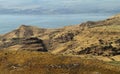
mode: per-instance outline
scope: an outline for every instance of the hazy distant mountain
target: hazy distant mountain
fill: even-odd
[[[120,11],[120,7],[119,9],[120,5],[120,1],[116,0],[117,1],[113,0],[91,0],[93,1],[87,0],[68,0],[70,1],[66,0],[57,1],[53,0],[37,0],[21,1],[23,0],[19,1],[21,0],[11,1],[5,0],[1,0],[0,3],[0,14],[72,14],[87,13],[119,13]]]
[[[38,8],[34,9],[23,9],[25,10],[19,9],[0,9],[0,14],[74,14],[87,13],[119,13],[120,11],[120,9],[107,10],[105,9],[86,9],[82,8],[80,9],[76,8],[78,9],[70,8],[63,8],[53,9],[41,8]]]

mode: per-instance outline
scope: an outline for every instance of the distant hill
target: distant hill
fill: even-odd
[[[62,28],[56,29],[46,29],[30,26],[22,25],[17,29],[10,32],[1,36],[0,39],[1,39],[0,44],[3,45],[5,44],[3,43],[8,43],[12,40],[11,39],[15,38],[19,39],[24,38],[30,38],[35,37],[43,41],[43,43],[46,49],[47,50],[52,53],[56,54],[60,53],[58,54],[76,55],[86,55],[103,56],[107,56],[105,57],[111,56],[111,57],[115,56],[120,55],[120,21],[120,15],[115,15],[105,20],[94,22],[95,21],[90,21],[80,24],[73,26],[67,26]],[[9,47],[4,47],[0,49],[6,49]],[[115,60],[113,57],[112,60]],[[109,59],[111,60],[110,57]]]
[[[4,35],[4,38],[8,38],[6,39],[11,38],[20,38],[33,36],[37,35],[41,33],[44,33],[45,29],[35,27],[23,25],[21,25],[18,29],[14,30],[13,31],[8,33]]]
[[[105,20],[99,21],[93,22],[95,21],[88,21],[81,24],[71,26],[67,26],[62,28],[54,29],[48,29],[40,28],[32,26],[22,25],[19,28],[12,31],[8,33],[1,35],[0,36],[0,74],[120,74],[120,15],[115,15]]]

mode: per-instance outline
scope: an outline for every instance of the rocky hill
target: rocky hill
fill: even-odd
[[[18,38],[29,37],[39,35],[40,33],[44,33],[45,29],[35,27],[31,26],[21,25],[18,29],[14,30],[13,31],[8,33],[3,36],[3,38],[7,39],[14,38]]]
[[[120,74],[120,15],[116,15],[102,21],[95,21],[97,22],[91,21],[85,22],[77,25],[62,27],[64,28],[52,29],[48,29],[40,28],[32,26],[22,25],[19,28],[12,31],[6,34],[0,35],[0,74]]]
[[[120,55],[120,19],[120,15],[115,15],[105,20],[96,22],[90,21],[76,25],[63,27],[64,28],[54,29],[46,29],[30,26],[22,25],[17,29],[4,35],[0,36],[0,49],[7,49],[14,46],[14,49],[18,50],[18,48],[20,49],[24,49],[29,50],[27,49],[34,51],[42,50],[43,51],[48,51],[55,54],[60,53],[58,54],[76,55],[84,55],[88,54],[96,56],[115,56]],[[15,40],[13,39],[17,40],[18,41],[14,41]],[[25,43],[23,42],[27,42],[27,44]],[[14,40],[12,41],[10,40]],[[21,45],[22,43],[22,47]],[[32,41],[34,42],[31,42]],[[19,45],[21,46],[18,46]]]

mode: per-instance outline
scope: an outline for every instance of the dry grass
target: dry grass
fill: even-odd
[[[79,57],[69,56],[58,55],[54,55],[49,53],[36,52],[20,51],[16,52],[12,51],[0,51],[0,74],[97,74],[95,73],[100,74],[120,74],[120,68],[119,66],[115,66],[110,64],[108,64],[104,62],[93,59],[83,59]]]
[[[74,37],[74,40],[76,40],[76,46],[78,43],[79,47],[85,48],[88,47],[92,45],[98,45],[99,43],[99,39],[101,39],[107,42],[109,41],[113,41],[120,38],[120,25],[111,25],[107,26],[102,26],[90,28],[84,31],[78,35]]]
[[[120,74],[120,63],[115,61],[111,62],[107,63],[109,62],[98,61],[101,60],[105,60],[109,61],[109,59],[105,57],[96,57],[96,59],[84,59],[79,57],[73,56],[65,56],[56,54],[38,52],[20,51],[0,51],[0,74]],[[113,41],[120,38],[119,36],[120,34],[120,26],[118,25],[113,25],[109,26],[104,26],[96,27],[85,30],[79,34],[75,36],[73,40],[65,43],[54,44],[55,48],[56,49],[51,51],[54,53],[60,53],[71,50],[78,51],[82,49],[80,48],[85,48],[91,46],[92,44],[97,45],[99,44],[99,39],[103,39],[105,41]],[[115,60],[119,60],[119,56],[114,56],[116,57],[111,57],[114,58]],[[9,49],[14,49],[14,47],[10,47]],[[98,58],[99,58],[99,60],[95,60]],[[45,37],[48,37],[46,34]],[[48,38],[43,38],[46,39]]]

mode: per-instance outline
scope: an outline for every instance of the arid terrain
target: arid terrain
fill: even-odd
[[[62,28],[54,29],[50,29],[40,28],[32,26],[22,25],[19,28],[12,31],[8,33],[1,35],[0,36],[0,74],[120,74],[120,15],[116,15],[104,20],[95,22],[91,21],[86,22],[76,25],[67,26]]]

